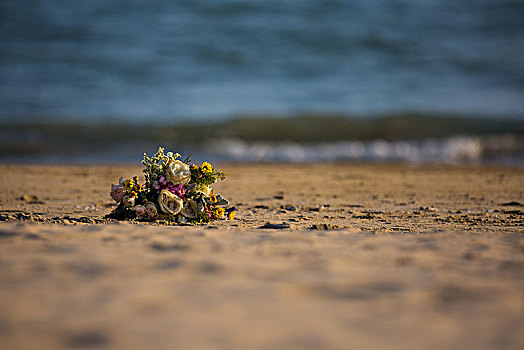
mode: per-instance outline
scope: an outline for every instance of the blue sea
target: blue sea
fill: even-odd
[[[0,126],[4,126],[0,148],[0,159],[20,159],[45,146],[44,141],[62,136],[46,132],[53,123],[76,125],[147,125],[155,127],[221,123],[252,117],[275,119],[295,118],[299,116],[338,116],[362,121],[408,115],[436,118],[452,116],[458,121],[477,119],[505,122],[507,126],[499,135],[511,134],[516,145],[522,142],[521,126],[524,120],[524,0],[356,0],[352,1],[240,0],[135,1],[131,0],[1,0],[0,5]],[[226,135],[217,141],[231,145],[241,140],[249,148],[258,142],[303,144],[304,140],[290,139],[271,141]],[[46,150],[43,159],[75,160],[74,156],[61,153],[63,145]],[[150,148],[162,141],[180,147],[176,140],[159,138],[134,142]],[[374,137],[335,138],[332,143],[381,140],[379,131]],[[411,134],[386,142],[415,142]],[[438,143],[458,135],[451,133],[437,136]],[[256,159],[246,152],[239,159]],[[480,137],[465,130],[460,135]],[[91,133],[91,141],[104,142]],[[235,159],[233,150],[225,159]]]

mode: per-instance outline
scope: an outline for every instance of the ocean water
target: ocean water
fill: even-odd
[[[2,0],[0,4],[0,115],[3,120],[25,117],[103,120],[107,118],[141,121],[217,120],[233,116],[254,114],[283,115],[305,112],[334,112],[355,115],[370,115],[409,111],[450,113],[495,117],[524,117],[524,0],[360,0],[348,1],[326,0],[187,0],[177,1],[89,0]]]
[[[178,1],[98,0],[0,0],[0,124],[5,131],[7,125],[22,123],[17,133],[24,136],[18,140],[4,133],[0,145],[0,160],[28,156],[38,148],[46,149],[49,159],[69,159],[60,146],[53,150],[40,143],[53,137],[62,137],[45,126],[57,122],[76,125],[135,124],[159,127],[195,123],[220,124],[238,117],[288,118],[298,115],[337,116],[369,120],[410,113],[426,116],[453,116],[459,119],[482,119],[512,121],[521,126],[524,117],[524,0],[316,0],[182,0]],[[227,159],[260,159],[248,151],[255,143],[267,140],[250,140],[243,149],[234,137],[217,140],[234,151],[222,154]],[[134,147],[164,143],[181,146],[176,140],[159,138],[125,143]],[[88,139],[104,148],[114,147],[105,138],[91,130]],[[332,143],[358,141],[363,137],[353,136],[348,139],[333,138]],[[457,135],[451,132],[440,136],[439,143]],[[381,139],[383,132],[377,132],[373,141],[366,135],[367,143]],[[476,137],[475,133],[462,130],[462,136]],[[122,152],[122,144],[114,146],[115,153]],[[362,157],[374,159],[370,150]],[[510,125],[502,133],[513,133]],[[300,142],[291,138],[280,142]],[[515,137],[520,143],[521,131]],[[38,122],[39,127],[27,127]],[[238,157],[241,148],[245,154]]]

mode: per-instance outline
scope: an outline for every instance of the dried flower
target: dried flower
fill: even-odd
[[[158,211],[157,207],[154,203],[150,202],[148,202],[145,204],[145,208],[147,216],[151,218],[156,218],[158,215]]]
[[[144,164],[145,184],[140,184],[138,175],[126,180],[120,178],[119,185],[112,185],[110,195],[119,205],[109,216],[119,219],[130,219],[135,217],[152,219],[158,217],[161,212],[169,215],[171,220],[177,222],[207,222],[228,216],[231,220],[235,213],[232,208],[226,209],[220,206],[229,204],[226,199],[215,193],[210,186],[218,179],[224,179],[227,175],[221,172],[217,172],[209,162],[204,162],[202,166],[194,165],[189,166],[190,156],[183,161],[178,160],[181,154],[169,152],[164,153],[164,149],[160,147],[155,155],[150,158],[145,153],[142,163]]]
[[[170,192],[166,190],[162,190],[158,197],[158,203],[161,211],[171,215],[175,215],[179,213],[183,207],[184,204],[182,199]]]
[[[122,201],[123,204],[128,207],[133,207],[135,203],[135,198],[130,196],[130,195],[127,194],[123,196]]]
[[[140,218],[146,215],[146,208],[144,206],[140,205],[137,205],[133,207],[133,211],[134,209],[136,213],[139,218]]]
[[[112,184],[110,195],[117,203],[120,203],[125,193],[124,187],[120,185],[116,185]]]
[[[191,173],[188,165],[178,160],[170,160],[166,168],[166,179],[173,182],[174,185],[182,184],[184,185],[188,184],[191,179]]]

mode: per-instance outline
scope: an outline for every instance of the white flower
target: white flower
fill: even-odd
[[[126,194],[126,195],[123,196],[122,201],[123,204],[128,207],[133,207],[135,203],[135,198],[130,196]]]
[[[196,201],[190,199],[186,201],[186,202],[183,209],[182,209],[180,213],[186,217],[192,219],[199,218],[199,213],[203,210],[199,210],[199,207]]]
[[[187,185],[191,179],[191,174],[190,169],[188,165],[178,160],[172,160],[167,164],[166,171],[166,178],[168,181],[172,181],[174,185],[182,184]]]
[[[157,208],[155,204],[151,202],[148,202],[145,204],[145,208],[147,216],[151,218],[155,218],[158,214],[158,212]]]
[[[193,191],[197,192],[201,192],[202,193],[206,196],[209,196],[212,190],[213,189],[209,186],[205,185],[201,185],[194,188]]]
[[[183,206],[183,200],[177,196],[170,192],[166,190],[162,190],[159,195],[158,199],[158,203],[161,211],[168,214],[174,215],[178,214],[181,210]]]
[[[143,217],[146,213],[146,208],[144,206],[140,205],[136,205],[136,206],[132,208],[134,209],[138,217]]]

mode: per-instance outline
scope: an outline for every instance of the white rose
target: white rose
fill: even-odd
[[[191,174],[190,169],[188,165],[178,160],[173,160],[175,161],[171,161],[167,164],[166,173],[166,178],[168,181],[172,181],[174,185],[182,184],[187,185],[191,179]]]
[[[185,204],[183,209],[181,210],[181,214],[188,218],[192,219],[199,218],[199,213],[203,210],[199,210],[199,207],[196,201],[192,200],[187,200]]]
[[[147,216],[151,218],[155,218],[158,214],[158,212],[157,208],[155,204],[151,202],[148,202],[145,204],[145,208]]]
[[[126,195],[123,196],[122,201],[123,204],[128,207],[133,207],[135,203],[135,198],[130,196],[126,194]]]
[[[174,215],[178,214],[181,210],[183,206],[183,200],[177,196],[170,192],[166,190],[162,190],[159,195],[158,199],[158,203],[161,211],[168,214]]]

